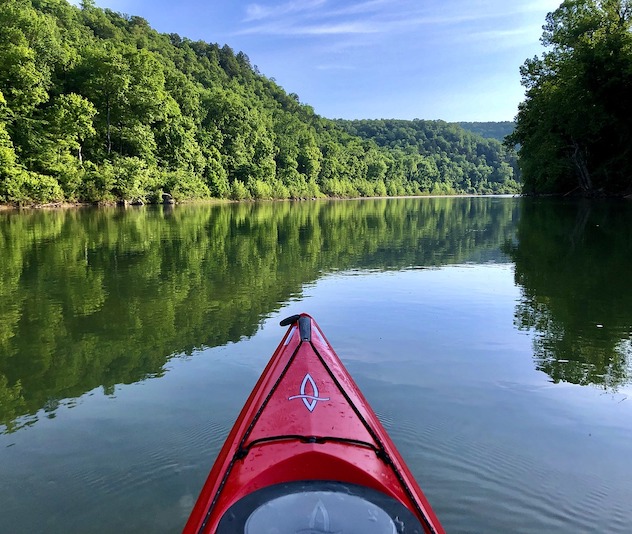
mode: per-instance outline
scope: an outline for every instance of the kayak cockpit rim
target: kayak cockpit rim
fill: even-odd
[[[274,527],[283,532],[330,534],[341,532],[368,534],[423,533],[423,528],[417,517],[399,501],[377,490],[355,484],[330,481],[311,480],[276,484],[254,491],[236,502],[226,511],[219,522],[216,534],[258,534],[269,532],[268,528]]]

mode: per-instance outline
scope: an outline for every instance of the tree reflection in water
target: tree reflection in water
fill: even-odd
[[[9,431],[33,421],[41,408],[53,414],[60,401],[75,398],[99,386],[111,393],[115,385],[160,375],[168,359],[200,348],[220,346],[255,334],[262,320],[301,292],[303,286],[332,271],[355,269],[390,270],[488,260],[500,255],[499,246],[513,233],[518,207],[518,200],[481,198],[442,198],[438,199],[387,199],[355,201],[279,202],[149,208],[10,212],[0,213],[0,426]]]
[[[537,368],[547,373],[555,384],[562,381],[582,385],[593,384],[614,392],[632,379],[632,286],[630,282],[632,263],[632,206],[629,202],[613,201],[570,201],[524,199],[517,234],[517,244],[508,244],[505,249],[515,263],[515,281],[522,289],[522,298],[516,309],[515,322],[519,329],[535,331],[534,349]]]

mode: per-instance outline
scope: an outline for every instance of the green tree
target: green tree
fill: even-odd
[[[586,194],[607,193],[624,194],[632,190],[632,106],[629,96],[632,90],[632,3],[628,0],[565,0],[558,9],[548,14],[541,43],[551,50],[538,57],[527,60],[521,69],[522,82],[526,89],[526,99],[519,107],[516,130],[508,138],[508,143],[520,145],[520,163],[523,173],[525,191],[537,193],[565,193],[578,190]]]
[[[367,120],[339,121],[335,123],[351,134],[376,143],[382,150],[388,169],[385,184],[389,194],[422,194],[433,192],[438,194],[519,192],[519,187],[516,180],[518,176],[514,149],[505,147],[498,141],[465,130],[459,126],[441,121]],[[374,173],[369,160],[368,174]]]
[[[49,132],[53,135],[59,151],[75,151],[79,162],[83,162],[82,148],[86,139],[93,136],[95,132],[93,121],[96,114],[96,109],[90,101],[81,96],[74,93],[60,95],[54,102],[49,112],[48,118],[50,123]]]
[[[243,52],[235,52],[229,47],[156,32],[144,19],[96,7],[92,0],[83,0],[78,7],[63,0],[5,0],[0,3],[0,90],[5,101],[0,118],[0,201],[21,203],[60,200],[112,201],[117,200],[161,200],[161,192],[170,192],[174,198],[236,197],[243,198],[310,198],[328,194],[341,197],[392,194],[424,194],[437,187],[443,191],[463,192],[508,190],[517,185],[501,167],[502,161],[513,167],[514,159],[495,140],[486,140],[441,121],[330,121],[319,116],[295,94],[287,94],[275,81],[262,75]]]
[[[27,0],[10,0],[0,3],[0,72],[0,89],[3,93],[9,109],[14,117],[25,117],[37,106],[48,99],[48,91],[51,81],[51,68],[45,61],[50,53],[43,45],[45,41],[49,41],[52,49],[55,42],[49,20],[34,10]]]
[[[6,102],[1,91],[0,91],[0,201],[4,202],[16,200],[20,200],[16,196],[16,188],[19,188],[19,183],[17,179],[20,172],[16,167],[16,156],[13,144],[7,131],[4,118],[7,112],[6,107]]]
[[[113,148],[113,126],[123,124],[126,99],[131,82],[129,68],[121,53],[114,46],[106,44],[102,46],[94,46],[85,51],[80,65],[76,73],[82,93],[95,105],[99,113],[98,128],[101,138],[101,146],[105,151],[107,155],[111,155]]]

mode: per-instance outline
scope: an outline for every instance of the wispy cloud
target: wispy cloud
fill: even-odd
[[[245,22],[254,21],[281,17],[294,14],[302,14],[311,12],[326,4],[328,0],[294,0],[288,2],[271,6],[266,6],[256,3],[250,4],[246,6],[246,15]]]
[[[519,46],[532,41],[534,32],[537,33],[538,28],[524,27],[508,29],[500,29],[478,32],[472,32],[466,36],[466,40],[471,41],[496,43],[495,46],[499,46],[499,43],[505,43],[506,45]]]
[[[379,10],[384,7],[392,6],[398,2],[391,0],[368,0],[344,7],[336,7],[332,14],[337,15],[349,15],[374,12]]]
[[[378,33],[383,30],[373,24],[361,21],[353,22],[325,22],[318,24],[288,24],[282,21],[278,21],[254,26],[241,30],[238,34],[261,34],[276,35],[299,36],[338,35],[365,34]]]
[[[247,34],[288,35],[288,36],[343,35],[385,33],[390,30],[384,19],[401,0],[366,0],[342,6],[339,1],[323,0],[292,0],[287,2],[271,5],[251,4],[247,6],[244,21],[244,27],[237,33]]]
[[[510,4],[503,0],[480,0],[475,2],[447,1],[439,5],[434,2],[421,2],[417,0],[368,0],[345,2],[338,0],[291,0],[284,2],[264,5],[256,3],[247,5],[242,28],[235,33],[242,35],[252,34],[295,37],[306,36],[351,36],[375,34],[393,35],[417,31],[423,28],[429,28],[438,33],[461,27],[459,31],[474,37],[478,34],[482,35],[493,23],[506,37],[528,31],[526,17],[521,16],[533,11],[545,9],[555,5],[559,0],[518,0]],[[487,32],[490,39],[493,35],[493,28]],[[515,19],[509,24],[508,18]]]
[[[481,32],[473,33],[470,35],[477,37],[494,40],[496,39],[513,38],[519,38],[528,35],[532,32],[534,28],[528,27],[519,27],[521,28],[505,29],[499,29]]]
[[[525,4],[519,4],[516,6],[518,11],[525,13],[532,12],[553,11],[557,9],[560,5],[562,3],[561,0],[534,0],[534,1],[523,3]]]
[[[358,70],[358,68],[354,66],[345,64],[322,64],[316,66],[316,70],[327,71],[335,71],[333,70],[342,71],[349,71]]]

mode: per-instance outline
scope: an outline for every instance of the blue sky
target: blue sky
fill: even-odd
[[[313,106],[317,113],[328,118],[362,118],[441,119],[449,121],[490,121],[513,120],[524,93],[520,85],[519,66],[529,57],[544,51],[539,41],[546,14],[560,6],[561,0],[227,0],[96,0],[97,6],[144,18],[158,31],[230,46],[236,51],[243,51],[265,76],[275,79],[286,91],[298,94],[302,102]]]

